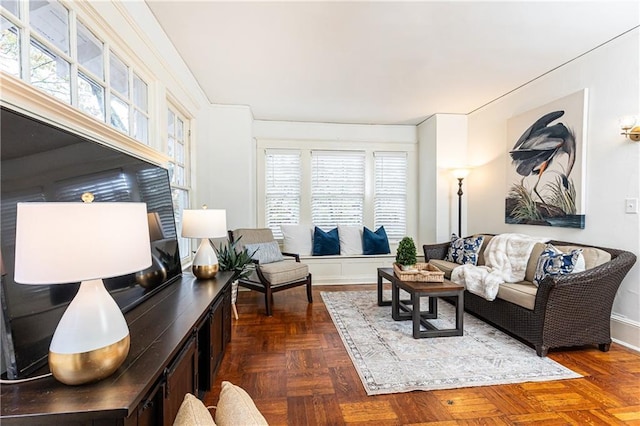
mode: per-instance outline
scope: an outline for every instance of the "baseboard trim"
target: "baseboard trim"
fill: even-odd
[[[640,352],[640,323],[618,315],[613,314],[611,318],[611,328],[612,340],[616,343],[636,351]]]

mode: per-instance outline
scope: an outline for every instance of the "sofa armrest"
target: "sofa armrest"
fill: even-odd
[[[448,251],[450,245],[450,241],[445,243],[431,244],[427,245],[427,244],[423,245],[424,256],[425,258],[425,262],[430,262],[428,261],[432,259],[436,259],[443,260],[444,259]]]
[[[630,252],[612,249],[607,249],[612,255],[612,260],[594,268],[578,273],[545,278],[539,285],[536,296],[535,311],[540,312],[545,312],[545,333],[553,333],[557,336],[545,336],[545,341],[559,340],[565,344],[569,336],[559,336],[563,333],[577,333],[573,337],[576,341],[588,341],[588,335],[592,334],[595,342],[604,343],[609,337],[609,326],[612,307],[617,291],[623,279],[636,261],[636,256]],[[582,333],[586,336],[577,336]]]

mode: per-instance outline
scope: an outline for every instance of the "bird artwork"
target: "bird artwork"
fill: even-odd
[[[549,113],[540,118],[522,134],[509,153],[517,173],[525,178],[532,175],[537,175],[537,180],[533,190],[542,202],[547,204],[537,189],[543,174],[560,154],[567,153],[567,167],[561,175],[563,187],[569,189],[569,176],[575,162],[576,148],[575,136],[572,130],[566,127],[562,122],[549,126],[549,124],[564,115],[564,111],[560,110]]]
[[[548,224],[564,220],[576,215],[576,196],[571,174],[576,161],[576,137],[573,130],[558,120],[565,115],[565,110],[555,110],[541,116],[522,133],[509,152],[513,168],[520,178],[520,182],[512,185],[507,202],[507,216],[516,219],[515,223]]]

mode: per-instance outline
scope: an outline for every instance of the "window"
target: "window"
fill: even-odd
[[[258,181],[258,225],[270,228],[278,239],[282,238],[280,224],[312,224],[327,230],[339,225],[364,226],[374,230],[380,226],[384,226],[390,241],[395,242],[416,231],[410,224],[415,218],[411,212],[417,207],[409,198],[408,190],[412,187],[408,180],[416,179],[415,166],[409,161],[409,153],[415,151],[415,144],[383,143],[349,143],[349,149],[340,149],[339,144],[268,140],[258,140],[258,154],[259,175],[265,178]],[[324,145],[330,145],[330,149],[317,149]]]
[[[19,1],[3,0],[0,9],[0,70],[20,78],[56,98],[75,107],[99,121],[109,123],[113,127],[145,144],[149,144],[149,102],[148,85],[138,73],[111,49],[84,23],[77,19],[77,13],[73,10],[74,2],[61,2],[54,0],[29,0]],[[24,46],[21,40],[26,40],[29,46]]]
[[[188,148],[187,139],[189,132],[186,128],[188,122],[185,117],[178,112],[176,108],[170,106],[167,111],[167,153],[171,159],[169,165],[173,204],[180,251],[182,259],[191,257],[191,243],[189,239],[181,237],[182,217],[182,213],[184,209],[188,209],[190,205],[190,186],[188,170],[187,157]]]
[[[375,152],[374,175],[374,227],[384,226],[390,240],[397,241],[406,235],[407,207],[407,152]]]
[[[362,225],[364,217],[365,179],[365,152],[335,151],[313,151],[311,173],[312,178],[311,191],[312,195],[311,208],[313,224],[324,229],[332,228],[338,225]]]
[[[266,215],[265,226],[272,229],[275,238],[283,238],[280,226],[284,224],[296,224],[300,222],[301,188],[301,155],[299,151],[290,151],[268,150],[265,154],[265,209]]]

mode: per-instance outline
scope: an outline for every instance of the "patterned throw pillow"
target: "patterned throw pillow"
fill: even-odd
[[[473,237],[464,238],[460,238],[454,233],[452,236],[451,241],[445,260],[459,264],[469,264],[476,265],[478,260],[478,254],[482,245],[484,238],[482,235]]]
[[[260,264],[266,264],[280,261],[284,260],[281,252],[277,242],[272,240],[271,242],[250,244],[246,244],[245,247],[248,253],[253,255],[251,259],[258,260]]]
[[[538,260],[534,277],[533,282],[537,287],[541,281],[548,276],[556,276],[571,273],[575,268],[582,251],[581,249],[577,249],[573,250],[569,253],[564,253],[560,251],[549,243],[541,254]]]

